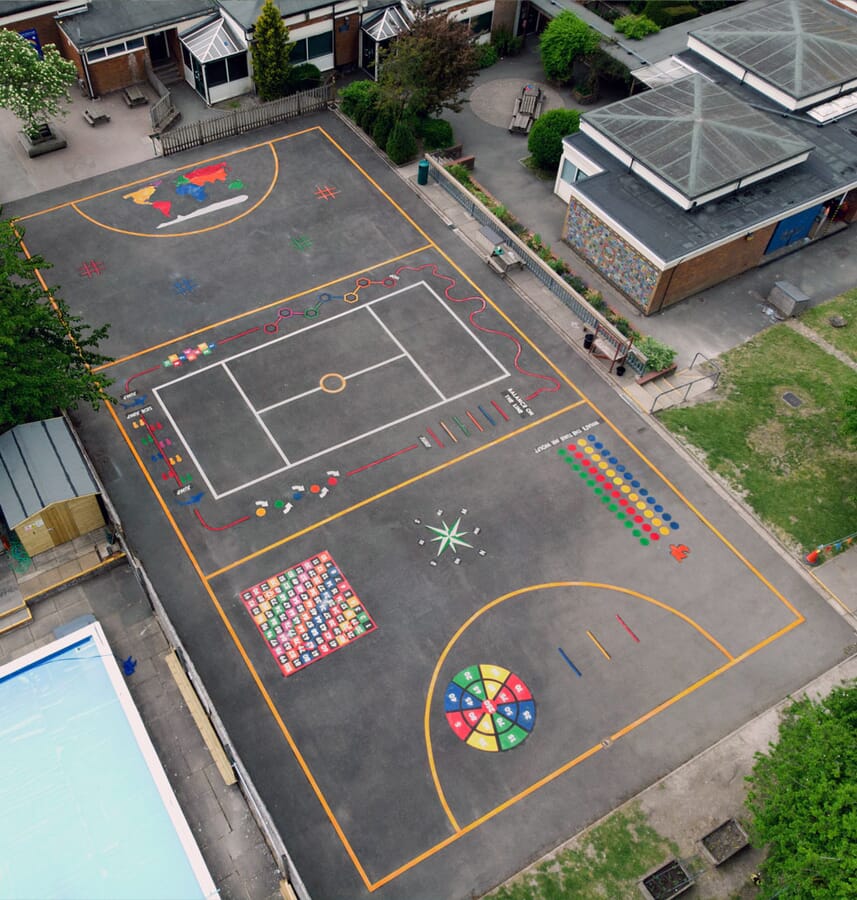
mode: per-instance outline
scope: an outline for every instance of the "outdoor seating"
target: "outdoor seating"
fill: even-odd
[[[93,112],[86,108],[83,112],[83,116],[89,125],[93,127],[110,121],[110,115],[104,112],[97,111]]]
[[[529,133],[533,123],[540,116],[544,101],[544,95],[541,89],[537,85],[527,84],[522,88],[521,93],[516,99],[513,115],[508,129],[510,132]]]
[[[144,105],[148,103],[148,99],[138,85],[132,85],[123,89],[123,97],[126,103],[130,107],[135,107],[140,105]]]

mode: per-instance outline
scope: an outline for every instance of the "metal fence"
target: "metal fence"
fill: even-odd
[[[168,155],[208,143],[240,134],[325,108],[335,98],[333,85],[323,85],[300,93],[225,115],[214,119],[199,121],[175,128],[156,137],[162,155]]]
[[[148,82],[160,98],[149,109],[151,127],[153,132],[157,132],[161,127],[173,114],[174,108],[170,91],[153,71],[150,61],[147,59],[145,63],[145,69]]]
[[[617,354],[621,353],[630,341],[601,315],[580,295],[493,214],[488,208],[449,174],[441,163],[431,157],[427,157],[430,166],[429,175],[477,221],[502,235],[520,257],[528,270],[590,329],[599,326],[599,342],[609,347]],[[646,357],[631,347],[624,364],[640,376],[646,371]]]

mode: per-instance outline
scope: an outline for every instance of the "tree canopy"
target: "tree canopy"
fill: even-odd
[[[33,45],[18,33],[0,27],[0,107],[7,108],[22,121],[25,131],[29,134],[36,132],[49,118],[65,113],[64,105],[72,102],[68,89],[78,76],[74,63],[62,57],[53,44],[43,46],[41,58]]]
[[[584,58],[598,48],[600,41],[600,35],[584,22],[570,12],[564,11],[548,23],[540,39],[540,50],[543,68],[549,79],[560,82],[566,82],[572,79],[575,60]]]
[[[62,408],[76,408],[79,401],[89,402],[96,410],[110,381],[104,374],[93,372],[91,368],[111,360],[97,352],[98,344],[108,336],[108,326],[92,329],[71,313],[63,301],[43,288],[36,271],[48,268],[49,264],[39,256],[25,258],[13,222],[4,219],[0,224],[0,433],[19,424],[53,416]]]
[[[755,845],[768,845],[769,853],[763,865],[759,900],[771,898],[815,898],[829,900],[857,896],[857,710],[857,682],[835,688],[827,697],[817,702],[805,697],[789,706],[782,717],[777,744],[771,744],[767,753],[757,753],[746,804],[753,817],[750,834]]]
[[[270,0],[266,1],[255,24],[251,49],[253,68],[253,76],[260,99],[266,101],[282,97],[289,93],[292,80],[292,69],[290,57],[294,45],[289,42],[289,32],[283,21],[278,7]]]
[[[379,78],[382,105],[390,106],[401,113],[408,113],[418,116],[438,115],[444,108],[459,112],[462,107],[461,95],[471,86],[479,68],[479,58],[467,23],[451,21],[445,13],[432,14],[423,11],[418,13],[409,31],[394,39],[382,56]]]

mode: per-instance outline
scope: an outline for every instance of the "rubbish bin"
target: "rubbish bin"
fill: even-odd
[[[585,334],[584,339],[583,345],[585,350],[590,351],[592,348],[594,341],[594,334],[590,332]]]
[[[429,162],[423,158],[418,165],[418,185],[424,186],[428,184],[429,168]]]

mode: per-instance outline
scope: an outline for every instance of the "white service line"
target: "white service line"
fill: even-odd
[[[272,445],[283,460],[287,466],[291,465],[288,458],[263,421],[258,413],[253,407],[250,401],[231,371],[225,363],[223,363],[223,369],[234,385],[236,389],[253,415],[260,427],[267,436]]]

